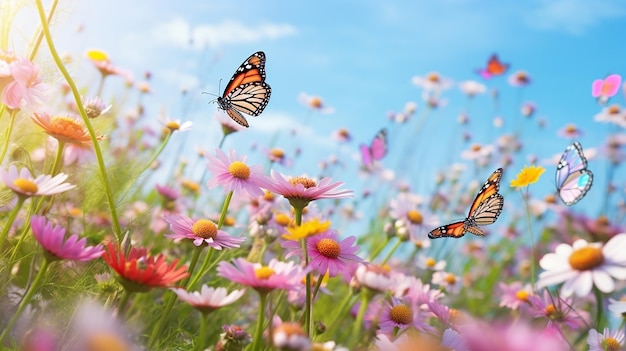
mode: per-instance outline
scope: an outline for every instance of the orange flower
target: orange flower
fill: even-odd
[[[86,128],[77,120],[71,117],[65,116],[58,116],[52,117],[46,113],[35,113],[30,118],[48,134],[53,137],[62,142],[80,145],[91,142],[90,136]],[[98,136],[98,140],[102,139]]]

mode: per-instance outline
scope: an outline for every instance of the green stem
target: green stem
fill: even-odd
[[[123,320],[128,310],[127,308],[128,302],[132,293],[131,291],[124,289],[124,294],[120,300],[118,304],[118,317]]]
[[[32,284],[26,293],[19,305],[16,311],[8,323],[4,330],[0,336],[0,345],[2,345],[7,336],[13,328],[15,324],[21,315],[24,310],[30,302],[34,294],[38,289],[42,282],[48,267],[50,263],[47,259],[44,259],[39,271]]]
[[[198,337],[194,346],[194,350],[201,351],[205,350],[206,336],[206,332],[208,328],[208,319],[209,313],[202,313],[201,316],[201,321],[199,333]]]
[[[58,146],[56,154],[49,174],[53,177],[59,174],[61,167],[63,163],[63,153],[66,143],[62,141],[58,140]],[[34,213],[39,213],[45,215],[51,208],[54,201],[54,195],[48,197],[40,197],[35,209]],[[49,201],[45,209],[41,213],[40,211],[46,199]]]
[[[36,56],[37,53],[40,45],[44,37],[44,33],[43,28],[39,30],[39,31],[36,38],[30,53],[28,57],[30,61],[33,61]],[[47,19],[47,23],[50,23],[52,19],[54,13],[58,4],[58,0],[53,0],[50,9]]]
[[[316,285],[314,289],[312,297],[313,297],[314,300],[317,295],[317,293],[318,293],[323,281],[325,274],[320,274],[319,278],[318,276],[318,282],[317,280]]]
[[[6,132],[5,141],[3,147],[2,152],[0,155],[0,164],[1,164],[9,148],[10,138],[11,133],[13,129],[15,121],[15,118],[17,114],[18,109],[11,109],[9,119],[10,117],[9,125]],[[0,109],[0,118],[4,112],[6,105],[2,104],[2,105]]]
[[[370,262],[374,262],[373,261],[383,250],[388,244],[391,238],[392,237],[386,236],[385,241],[385,242],[374,251],[370,257]]]
[[[143,174],[146,170],[152,166],[158,157],[163,151],[165,147],[168,143],[173,133],[171,130],[166,136],[164,140],[157,151],[149,161],[137,175],[139,175]]]
[[[344,319],[339,318],[343,316],[346,312],[353,304],[356,300],[355,298],[356,296],[352,294],[352,291],[345,295],[344,300],[339,303],[340,308],[336,309],[335,315],[329,319],[330,323],[329,328],[328,326],[327,330],[333,332],[337,329],[337,324]]]
[[[372,295],[370,291],[366,287],[361,296],[361,304],[355,321],[353,325],[351,336],[354,340],[358,340],[359,331],[363,323],[363,320],[370,300]]]
[[[231,201],[233,195],[233,191],[230,191],[227,195],[224,201],[221,212],[219,220],[217,225],[218,229],[221,229],[225,220],[229,205]]]
[[[8,233],[18,214],[23,204],[28,197],[21,195],[18,194],[18,198],[17,202],[9,216],[9,217],[6,223],[0,234],[0,246],[3,244],[6,239],[8,235]]]
[[[312,305],[311,277],[311,272],[307,272],[305,279],[305,297],[304,326],[306,335],[309,336],[312,334],[312,322],[311,324],[313,310]],[[307,247],[307,239],[303,238],[301,242],[301,248],[303,256],[304,263],[304,267],[308,267],[309,263],[309,259]],[[295,218],[295,222],[297,226],[301,226],[302,222],[302,216],[304,207],[297,206],[293,206]]]
[[[530,248],[531,252],[531,260],[530,264],[531,276],[531,282],[533,291],[536,291],[535,282],[536,278],[535,277],[535,261],[536,263],[535,248],[534,234],[533,232],[531,220],[530,205],[528,199],[528,186],[526,189],[526,196],[520,190],[520,193],[523,199],[525,206],[527,220],[527,224],[531,239],[531,244]]]
[[[202,265],[195,275],[193,277],[186,286],[188,290],[193,288],[193,287],[205,273],[209,264],[211,261],[211,257],[214,251],[215,250],[208,250],[207,256],[205,258]]]
[[[593,289],[596,300],[596,316],[595,321],[596,319],[595,327],[598,331],[603,329],[604,325],[606,325],[605,321],[603,320],[604,300],[602,293],[598,288],[594,286]]]
[[[265,316],[265,312],[267,297],[267,292],[259,292],[260,301],[259,302],[259,307],[257,325],[255,334],[252,346],[252,351],[258,351],[262,349],[262,341],[264,328]]]
[[[57,52],[49,29],[48,24],[43,7],[42,0],[36,0],[36,4],[40,20],[45,37],[47,45],[55,63],[68,84],[71,90],[79,113],[90,135],[99,167],[101,179],[104,186],[105,193],[110,210],[113,229],[119,243],[122,241],[122,232],[117,213],[116,204],[113,196],[113,192],[106,172],[106,168],[98,140],[94,130],[84,108],[80,93],[70,75],[64,66],[60,57]]]
[[[395,252],[400,246],[403,241],[399,240],[398,239],[395,245],[394,245],[382,262],[381,265],[385,265]]]

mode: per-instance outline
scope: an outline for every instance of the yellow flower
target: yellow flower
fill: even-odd
[[[518,173],[516,178],[510,182],[510,186],[519,188],[520,187],[524,187],[537,182],[540,177],[545,171],[544,167],[532,165],[530,166],[526,166]]]
[[[321,233],[327,231],[330,227],[331,223],[330,221],[320,222],[318,218],[310,221],[302,223],[300,226],[288,226],[287,229],[288,233],[283,235],[282,237],[287,240],[298,240]]]

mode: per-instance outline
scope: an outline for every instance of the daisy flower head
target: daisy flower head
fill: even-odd
[[[317,218],[311,220],[305,221],[300,225],[290,225],[286,226],[287,233],[283,235],[284,239],[292,241],[297,241],[308,237],[312,237],[325,232],[329,229],[331,225],[331,221],[322,221]],[[293,224],[291,218],[289,218],[289,224]]]
[[[170,132],[181,131],[187,131],[191,129],[193,124],[191,121],[187,121],[183,123],[182,124],[180,119],[172,119],[168,117],[162,115],[159,119],[160,121],[164,127],[166,129]]]
[[[626,317],[626,295],[625,295],[619,300],[609,299],[609,302],[608,309],[617,316]]]
[[[464,81],[460,83],[459,82],[459,87],[462,92],[468,97],[471,98],[479,94],[481,94],[485,93],[487,89],[485,85],[476,81],[472,80],[467,80],[469,81]]]
[[[419,254],[417,258],[417,267],[423,270],[434,271],[442,271],[445,269],[447,262],[444,260],[437,261],[435,258],[427,256],[423,254]]]
[[[529,299],[532,294],[532,289],[529,283],[524,285],[520,282],[514,282],[510,284],[500,283],[499,288],[501,292],[501,300],[499,306],[509,308],[513,310],[517,310],[522,304],[529,304]]]
[[[178,295],[179,298],[205,314],[209,313],[219,308],[233,303],[243,296],[246,290],[235,290],[230,293],[224,287],[213,288],[203,284],[200,291],[189,292],[181,288],[172,288],[171,290]]]
[[[440,91],[450,89],[453,85],[453,81],[447,78],[442,76],[437,72],[431,72],[424,76],[414,76],[412,79],[412,83],[417,86],[427,91]]]
[[[603,108],[602,111],[594,116],[594,120],[598,122],[608,122],[618,126],[622,128],[626,128],[626,109],[617,104],[613,104],[613,105]]]
[[[34,215],[31,219],[31,226],[34,238],[38,241],[47,254],[46,257],[49,261],[65,259],[79,261],[89,261],[99,257],[104,253],[102,244],[95,246],[85,246],[86,242],[85,238],[79,239],[78,235],[75,234],[65,239],[66,229],[49,222],[42,216]]]
[[[167,287],[189,276],[186,265],[176,268],[179,259],[175,259],[171,264],[167,263],[163,254],[155,256],[150,255],[145,248],[140,248],[132,247],[127,256],[115,243],[108,243],[106,251],[103,256],[104,261],[114,270],[118,273],[120,283],[127,291],[134,292],[146,292],[155,287]]]
[[[431,332],[435,329],[428,325],[425,320],[425,314],[421,314],[417,305],[411,303],[410,299],[407,298],[401,299],[393,297],[384,306],[380,316],[379,327],[379,332],[391,336],[404,331],[410,328],[414,328],[426,332]]]
[[[106,113],[112,109],[112,105],[106,105],[103,100],[99,97],[95,97],[90,99],[83,99],[83,105],[86,113],[89,118],[93,119],[98,117]]]
[[[55,116],[53,117],[46,113],[34,113],[31,117],[32,121],[43,129],[48,134],[61,142],[75,144],[87,144],[92,142],[91,138],[87,129],[80,121],[75,118],[67,116]],[[98,137],[100,140],[102,137]]]
[[[625,337],[624,333],[619,330],[616,330],[612,332],[607,328],[606,327],[601,335],[596,329],[591,329],[588,336],[587,341],[589,347],[589,351],[618,351],[623,350],[625,345],[624,341]]]
[[[284,150],[280,148],[276,147],[269,149],[265,149],[264,152],[269,161],[273,164],[273,163],[277,163],[281,165],[286,167],[290,167],[294,161],[290,158],[288,158]]]
[[[583,134],[582,130],[578,128],[575,124],[571,123],[570,123],[558,130],[557,134],[562,137],[564,138],[571,139],[575,139],[580,138]]]
[[[68,175],[61,173],[53,177],[49,175],[41,175],[36,178],[33,177],[29,170],[25,167],[18,172],[16,165],[11,165],[8,170],[0,169],[0,178],[5,184],[8,187],[20,196],[28,197],[35,196],[44,196],[57,194],[74,188],[76,186],[65,182],[68,177]]]
[[[509,84],[514,87],[524,87],[530,84],[531,83],[531,79],[527,72],[521,70],[516,72],[509,76],[508,81]]]
[[[283,322],[274,327],[272,337],[272,345],[278,349],[276,350],[293,351],[307,351],[311,350],[311,342],[304,331],[302,327],[299,323],[291,322]]]
[[[385,292],[392,291],[397,283],[392,275],[390,267],[386,266],[381,266],[373,264],[360,264],[357,269],[354,276],[355,282],[359,285],[367,288],[372,291],[379,292]]]
[[[621,233],[610,239],[606,244],[596,243],[589,243],[583,239],[576,240],[571,246],[564,243],[557,246],[554,253],[547,253],[540,261],[540,265],[544,270],[539,276],[537,284],[539,288],[557,284],[564,283],[561,289],[561,294],[566,297],[575,294],[581,297],[586,296],[590,293],[593,285],[606,294],[615,291],[615,283],[613,279],[622,280],[626,279],[626,257],[623,250],[626,245],[626,233]]]
[[[447,272],[443,271],[438,271],[433,274],[432,283],[436,285],[448,292],[455,294],[459,292],[462,286],[462,282],[460,278],[452,273]]]
[[[218,229],[217,224],[210,220],[206,219],[193,220],[185,215],[178,214],[172,215],[165,215],[164,220],[168,223],[173,233],[164,236],[173,239],[177,242],[184,239],[193,240],[193,244],[196,246],[206,245],[218,250],[225,248],[238,248],[245,238],[231,236],[225,231]]]
[[[242,258],[237,258],[231,263],[224,261],[220,262],[217,269],[218,275],[232,281],[252,288],[256,290],[260,293],[267,293],[276,289],[290,290],[298,287],[306,272],[292,262],[282,262],[275,259],[272,259],[267,266],[257,263],[252,263]]]
[[[345,183],[341,182],[333,182],[331,178],[326,177],[317,182],[310,178],[303,176],[287,178],[278,172],[272,170],[271,175],[273,183],[268,184],[267,189],[288,199],[293,208],[300,209],[305,208],[309,202],[321,199],[337,199],[353,197],[353,190],[337,190]]]
[[[490,144],[484,145],[479,144],[475,143],[469,147],[469,149],[461,151],[461,158],[469,160],[474,161],[480,165],[486,165],[489,161],[493,155],[495,151],[495,146]]]
[[[216,155],[205,154],[207,161],[207,169],[213,174],[213,178],[209,180],[207,184],[209,188],[213,188],[222,185],[226,193],[232,191],[237,194],[244,192],[252,197],[257,197],[263,195],[264,191],[260,188],[267,188],[271,183],[263,173],[263,168],[259,165],[248,166],[246,163],[247,156],[239,157],[234,149],[227,156],[221,149],[216,149]]]
[[[352,136],[347,128],[343,127],[332,132],[332,137],[336,140],[340,142],[348,142],[352,140]]]
[[[542,174],[546,171],[544,167],[532,165],[530,166],[526,166],[517,174],[516,178],[511,181],[510,186],[517,188],[526,187],[529,185],[537,182]]]
[[[334,113],[335,109],[325,104],[321,97],[317,96],[311,96],[304,92],[301,92],[298,97],[298,101],[302,104],[308,107],[312,110],[318,111],[324,114],[329,114]]]
[[[533,317],[543,319],[547,321],[546,328],[554,327],[559,328],[564,326],[572,330],[578,330],[588,325],[589,318],[589,314],[585,311],[581,309],[575,310],[573,306],[571,297],[564,298],[560,296],[552,296],[548,290],[544,290],[542,295],[533,295],[529,297],[530,307],[530,312]]]

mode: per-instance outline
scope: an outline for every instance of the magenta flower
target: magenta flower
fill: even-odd
[[[252,288],[262,293],[267,293],[273,290],[278,289],[290,290],[296,288],[300,283],[306,272],[292,262],[282,262],[275,259],[272,259],[267,266],[262,265],[259,263],[252,263],[242,258],[233,259],[234,264],[224,261],[220,262],[217,269],[218,275],[232,281]]]
[[[181,288],[171,288],[171,290],[177,294],[180,299],[190,304],[190,305],[204,313],[211,312],[219,308],[233,303],[239,299],[245,292],[245,290],[237,290],[233,291],[229,294],[225,288],[221,287],[217,288],[209,287],[207,285],[203,285],[200,291],[189,292]]]
[[[501,292],[501,300],[499,306],[502,307],[506,307],[514,310],[518,309],[520,305],[529,303],[529,299],[532,294],[532,290],[530,284],[523,285],[521,282],[514,282],[508,285],[504,283],[499,283],[499,288]]]
[[[19,173],[15,165],[11,165],[7,171],[0,168],[0,178],[5,184],[8,187],[19,195],[28,197],[35,196],[41,196],[57,194],[74,188],[75,186],[68,183],[64,183],[68,176],[62,173],[58,174],[53,177],[49,175],[41,175],[36,178],[33,177],[27,168],[22,168]]]
[[[538,295],[534,295],[529,298],[531,307],[530,312],[536,318],[541,318],[547,321],[546,328],[554,327],[559,328],[565,326],[573,330],[577,330],[588,325],[589,317],[588,313],[583,310],[574,310],[571,298],[562,298],[558,296],[551,296],[548,290],[544,290],[543,296]]]
[[[78,235],[74,234],[65,240],[65,235],[66,231],[64,227],[57,226],[47,221],[45,217],[36,215],[31,218],[31,225],[34,237],[48,254],[48,258],[57,259],[64,259],[80,261],[89,261],[99,257],[105,252],[101,244],[94,247],[90,246],[85,246],[86,238],[79,239]]]
[[[226,232],[218,229],[215,223],[207,219],[193,220],[186,216],[179,214],[173,215],[164,215],[165,221],[170,224],[170,228],[174,233],[164,236],[173,239],[177,242],[183,239],[192,239],[195,246],[199,246],[205,244],[217,250],[221,250],[224,248],[238,248],[245,238],[233,237]]]
[[[38,103],[43,100],[46,87],[41,78],[39,67],[29,60],[24,58],[20,58],[12,62],[9,66],[11,74],[14,80],[6,85],[2,93],[2,102],[12,109],[20,108]]]
[[[410,298],[400,299],[393,297],[390,302],[384,305],[380,315],[379,328],[379,332],[388,335],[395,335],[395,333],[400,333],[412,327],[424,332],[434,332],[435,329],[425,321],[426,314],[421,312],[419,306],[411,303]]]
[[[316,235],[310,236],[306,242],[309,260],[309,267],[320,274],[328,273],[331,278],[341,274],[345,281],[349,282],[356,268],[355,263],[364,262],[361,258],[355,254],[360,248],[354,245],[356,241],[356,236],[351,236],[339,242],[337,231],[331,230]],[[294,250],[286,255],[287,258],[295,254],[302,258],[302,253],[299,241],[286,241],[281,245],[285,248]]]
[[[227,193],[231,191],[236,193],[245,192],[252,197],[257,197],[265,194],[261,188],[267,188],[271,183],[267,177],[263,173],[262,167],[258,165],[248,166],[246,163],[247,156],[238,157],[235,150],[231,150],[229,156],[219,149],[216,149],[216,156],[205,154],[207,161],[207,168],[214,176],[207,184],[210,189],[221,185]]]
[[[322,179],[317,183],[312,179],[303,176],[287,179],[278,172],[272,170],[271,175],[274,182],[269,184],[267,189],[275,193],[279,194],[288,199],[293,207],[305,208],[310,201],[322,199],[336,199],[345,198],[353,196],[353,191],[349,190],[336,190],[344,184],[343,182],[332,182],[331,178],[326,177]]]

